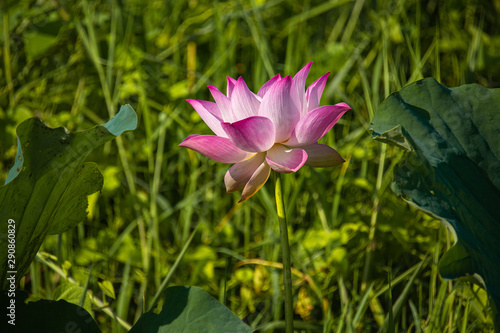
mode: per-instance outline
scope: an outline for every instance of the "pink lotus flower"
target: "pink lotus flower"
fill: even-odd
[[[179,146],[189,148],[221,163],[235,163],[225,175],[225,184],[228,193],[243,189],[240,203],[253,195],[266,183],[272,169],[281,173],[297,172],[304,164],[314,167],[330,167],[342,164],[345,160],[332,148],[318,142],[335,124],[350,107],[344,103],[319,107],[319,102],[327,80],[328,72],[305,89],[305,83],[312,61],[293,77],[276,75],[261,87],[257,94],[251,92],[242,77],[236,80],[227,76],[227,96],[213,86],[208,87],[216,103],[200,100],[187,100],[216,135],[190,135]]]

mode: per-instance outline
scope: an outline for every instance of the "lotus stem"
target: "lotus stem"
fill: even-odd
[[[287,225],[282,190],[281,174],[277,172],[273,172],[274,176],[276,202],[279,224],[282,253],[284,283],[285,299],[285,328],[286,333],[293,333],[293,307],[292,286],[290,254]]]

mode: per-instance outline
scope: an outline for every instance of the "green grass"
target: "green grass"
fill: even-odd
[[[0,171],[4,180],[16,154],[15,127],[24,120],[35,115],[53,127],[64,126],[73,132],[107,121],[122,104],[130,103],[139,114],[139,127],[94,152],[88,159],[97,162],[105,178],[104,190],[90,200],[88,220],[63,235],[47,237],[42,250],[21,285],[33,297],[51,298],[64,279],[84,287],[91,299],[93,314],[103,332],[123,332],[148,309],[168,274],[167,285],[199,285],[261,331],[278,333],[284,326],[279,237],[271,180],[256,196],[238,205],[239,193],[226,194],[222,179],[228,167],[176,146],[189,134],[210,134],[209,130],[185,99],[210,99],[207,83],[225,89],[225,76],[243,77],[254,92],[275,73],[294,74],[309,61],[313,61],[308,84],[326,72],[331,72],[321,105],[347,102],[352,108],[323,140],[338,150],[347,162],[340,167],[328,169],[303,168],[297,173],[282,177],[290,235],[297,328],[304,332],[376,332],[381,327],[397,332],[493,332],[486,292],[464,280],[449,282],[438,277],[437,262],[453,241],[439,222],[408,206],[390,190],[392,171],[406,157],[402,151],[370,140],[370,121],[382,99],[409,83],[431,75],[448,87],[475,82],[491,87],[500,86],[499,2],[403,1],[242,1],[85,1],[47,1],[7,1],[2,10],[0,97]],[[106,296],[97,283],[110,280],[117,298]]]

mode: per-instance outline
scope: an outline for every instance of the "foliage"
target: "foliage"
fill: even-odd
[[[496,203],[500,202],[500,146],[498,140],[500,133],[500,89],[489,89],[476,85],[466,85],[450,89],[438,84],[434,79],[424,79],[408,86],[388,97],[381,105],[372,123],[374,139],[399,146],[414,152],[396,169],[393,188],[396,193],[412,204],[440,219],[452,229],[456,243],[440,260],[439,270],[442,277],[455,278],[477,274],[483,279],[486,288],[496,307],[500,309],[500,247],[500,213],[496,208]],[[500,313],[496,312],[496,323],[500,324]]]
[[[100,332],[99,328],[92,316],[84,309],[74,304],[69,303],[65,300],[51,301],[47,300],[25,301],[28,297],[27,293],[23,291],[16,291],[15,321],[15,332],[53,332],[78,331],[92,333]],[[1,299],[2,305],[8,304],[11,298],[2,292]],[[0,324],[4,331],[8,331],[13,328],[7,324],[5,320]]]
[[[59,236],[48,236],[20,286],[33,296],[51,299],[62,280],[73,281],[92,295],[92,312],[102,332],[124,332],[140,318],[175,262],[196,224],[200,227],[170,280],[171,285],[197,285],[215,296],[241,318],[264,331],[278,331],[282,321],[277,215],[268,185],[242,205],[237,194],[226,194],[222,178],[228,167],[176,147],[190,133],[211,134],[185,99],[211,100],[205,85],[224,86],[226,76],[242,76],[253,91],[275,74],[292,74],[313,59],[311,79],[331,71],[320,106],[344,101],[353,108],[321,141],[337,149],[347,162],[335,169],[302,168],[298,173],[283,177],[287,214],[289,218],[297,329],[313,331],[377,331],[419,264],[424,262],[394,319],[396,330],[491,331],[492,323],[485,292],[465,281],[447,282],[438,278],[438,257],[449,247],[450,236],[432,219],[405,204],[387,188],[402,155],[401,150],[371,141],[368,126],[381,100],[409,83],[431,75],[447,87],[476,82],[493,88],[500,81],[498,1],[479,3],[460,1],[325,1],[259,0],[219,1],[23,1],[2,1],[2,14],[0,96],[0,173],[5,180],[16,156],[16,127],[36,115],[52,126],[64,126],[73,132],[99,124],[113,115],[118,105],[131,104],[138,113],[139,128],[93,151],[87,159],[98,162],[105,179],[102,191],[89,197],[88,219]],[[114,288],[116,300],[106,295],[98,285],[108,280]]]
[[[164,293],[165,299],[165,303],[160,313],[156,314],[151,311],[144,314],[129,332],[180,332],[218,332],[225,333],[250,332],[254,331],[228,309],[199,287],[185,287],[180,286],[167,288]]]
[[[20,124],[17,131],[18,148],[14,166],[9,172],[5,185],[0,187],[0,215],[9,218],[9,223],[2,223],[0,231],[0,246],[5,249],[10,242],[11,237],[7,237],[11,232],[10,227],[14,227],[15,237],[15,258],[11,261],[7,251],[0,254],[0,262],[3,268],[0,272],[3,283],[3,289],[8,289],[7,271],[17,270],[16,285],[27,271],[47,234],[59,234],[72,228],[85,219],[88,204],[87,196],[101,190],[103,182],[102,176],[95,163],[82,163],[86,156],[94,149],[124,132],[135,129],[137,122],[136,114],[130,106],[126,104],[115,117],[105,124],[73,134],[61,127],[54,129],[45,126],[39,119],[31,118]]]

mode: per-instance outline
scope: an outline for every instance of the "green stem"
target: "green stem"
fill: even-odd
[[[155,295],[153,299],[150,303],[148,311],[152,310],[160,298],[163,294],[163,292],[173,276],[173,273],[176,271],[177,267],[184,256],[199,227],[200,227],[201,223],[199,222],[184,245],[179,255],[165,277]]]
[[[279,222],[280,233],[282,252],[285,298],[285,321],[286,333],[293,333],[293,309],[292,286],[290,254],[287,225],[284,204],[282,190],[282,185],[281,176],[278,172],[273,172],[274,176],[275,192],[277,211]]]
[[[4,55],[4,64],[7,87],[6,91],[8,92],[9,96],[10,107],[13,109],[16,103],[14,93],[14,87],[12,77],[11,57],[10,48],[10,44],[9,21],[9,15],[8,8],[6,5],[5,11],[2,18],[3,20],[3,29],[4,45],[3,49]]]

